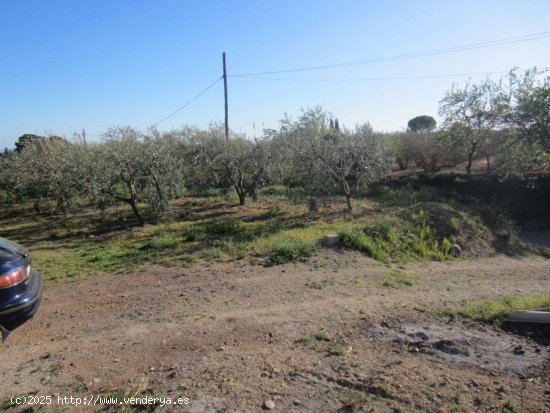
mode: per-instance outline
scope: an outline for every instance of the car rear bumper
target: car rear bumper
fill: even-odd
[[[32,269],[29,286],[25,292],[20,295],[14,303],[10,301],[10,305],[5,307],[0,307],[0,324],[8,330],[12,330],[30,318],[34,316],[40,304],[42,296],[42,288],[41,275],[36,271]]]

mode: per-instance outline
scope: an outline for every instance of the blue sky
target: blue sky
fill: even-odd
[[[63,1],[59,0],[27,1],[0,0],[0,148],[11,145],[23,133],[52,133],[68,137],[84,128],[93,140],[113,125],[130,125],[142,130],[175,110],[221,75],[221,54],[227,52],[229,75],[322,65],[398,55],[550,31],[550,4],[547,0],[533,1],[335,1],[315,0],[273,1],[267,0],[245,1],[99,0]],[[550,41],[550,37],[532,41],[446,54],[321,70],[262,76],[285,80],[229,78],[230,127],[239,132],[259,135],[262,127],[275,127],[285,113],[297,114],[301,107],[320,105],[340,119],[340,123],[350,127],[368,120],[377,130],[399,130],[405,127],[408,119],[421,114],[437,115],[438,102],[453,82],[463,83],[468,77],[460,76],[424,79],[349,81],[344,79],[406,77],[504,71],[513,67],[550,66]],[[207,126],[210,121],[223,121],[223,86],[220,82],[191,105],[158,126],[161,130],[188,124]],[[310,79],[338,79],[342,81],[314,81]],[[482,79],[484,75],[471,75],[473,80]]]

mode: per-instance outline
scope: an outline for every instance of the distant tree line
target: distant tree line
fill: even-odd
[[[453,166],[460,162],[466,162],[466,173],[471,174],[473,160],[482,157],[486,158],[487,172],[491,171],[490,157],[495,156],[501,171],[505,174],[510,172],[525,173],[537,168],[548,170],[550,149],[550,78],[536,69],[531,69],[521,73],[513,69],[506,77],[496,81],[487,79],[477,84],[453,85],[440,102],[439,113],[443,121],[442,128],[436,129],[436,120],[430,116],[422,115],[409,120],[406,132],[389,133],[388,141],[400,169],[407,169],[411,161],[428,172],[433,172],[445,166]]]
[[[533,69],[520,74],[516,70],[497,82],[488,79],[478,84],[454,85],[441,100],[439,113],[444,123],[438,130],[434,117],[423,115],[411,119],[405,132],[383,133],[375,132],[368,122],[350,129],[341,126],[336,118],[318,107],[303,110],[295,119],[287,116],[281,121],[278,129],[265,130],[262,138],[252,140],[232,132],[229,141],[225,139],[223,125],[213,123],[207,130],[188,126],[163,133],[153,128],[144,132],[128,127],[117,127],[105,132],[103,142],[86,144],[80,139],[66,140],[56,136],[43,137],[29,134],[21,136],[12,150],[0,155],[0,198],[9,203],[31,202],[38,213],[51,212],[57,213],[84,207],[102,208],[119,203],[127,204],[140,224],[145,222],[144,208],[156,216],[168,210],[171,200],[185,193],[205,194],[215,190],[223,192],[236,191],[240,205],[257,197],[261,189],[269,185],[283,186],[290,193],[305,197],[323,194],[338,194],[343,196],[349,209],[353,208],[353,199],[359,193],[387,176],[393,165],[405,170],[412,164],[428,172],[466,161],[466,171],[470,173],[474,158],[485,156],[490,170],[489,157],[495,156],[503,172],[527,172],[534,168],[547,166],[550,152],[550,78]]]

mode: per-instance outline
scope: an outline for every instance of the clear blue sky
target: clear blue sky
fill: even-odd
[[[227,52],[229,74],[256,72],[321,65],[404,54],[550,31],[550,1],[532,1],[336,1],[314,0],[272,1],[268,0],[238,1],[53,0],[33,1],[0,0],[0,147],[9,146],[23,133],[52,133],[68,137],[84,128],[93,140],[112,125],[128,125],[144,129],[175,110],[221,75],[221,54]],[[368,120],[378,130],[404,129],[408,119],[421,114],[436,115],[438,102],[454,81],[465,82],[467,76],[424,79],[328,82],[229,78],[230,125],[234,130],[252,134],[259,134],[262,127],[275,127],[285,112],[296,115],[301,107],[319,105],[334,113],[346,127]],[[513,67],[550,66],[550,37],[539,40],[460,52],[323,70],[277,74],[266,76],[280,79],[340,79],[406,77],[504,71]],[[223,120],[223,86],[221,82],[190,106],[159,125],[160,130],[188,124],[207,126],[210,121]],[[485,76],[475,75],[471,79],[478,80]]]

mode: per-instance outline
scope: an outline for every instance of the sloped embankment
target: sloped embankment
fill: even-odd
[[[470,256],[487,256],[495,253],[497,238],[482,222],[466,212],[456,210],[447,204],[436,202],[423,202],[405,210],[402,217],[416,224],[424,220],[434,234],[438,241],[441,242],[445,239],[459,246],[461,250],[461,255]]]

